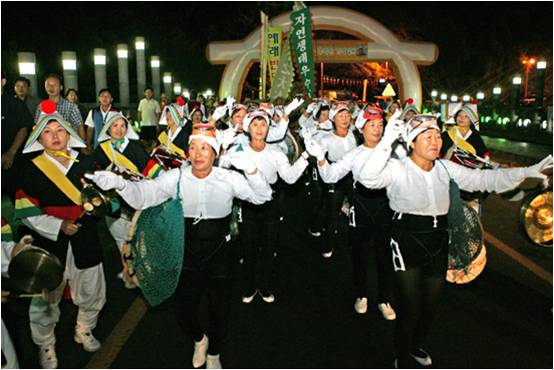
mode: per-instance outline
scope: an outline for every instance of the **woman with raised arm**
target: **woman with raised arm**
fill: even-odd
[[[369,189],[356,182],[361,166],[371,154],[379,142],[383,132],[382,110],[376,106],[368,106],[357,116],[356,127],[363,133],[364,143],[346,153],[343,158],[330,165],[325,158],[325,154],[316,142],[308,140],[307,151],[318,159],[318,167],[321,178],[327,183],[335,183],[351,172],[354,180],[350,199],[349,220],[349,242],[352,249],[353,279],[357,297],[354,304],[355,311],[360,314],[367,313],[368,295],[368,276],[370,247],[372,243],[376,256],[378,286],[377,293],[377,307],[385,319],[393,320],[397,317],[390,303],[392,292],[392,265],[388,254],[389,248],[388,244],[390,223],[392,212],[389,207],[385,189]]]
[[[451,178],[463,190],[504,192],[515,187],[528,177],[547,178],[540,171],[553,164],[551,155],[532,167],[488,170],[470,169],[452,162],[438,159],[442,144],[441,132],[435,117],[430,115],[416,115],[409,121],[405,130],[403,121],[391,119],[386,128],[383,138],[362,168],[357,180],[366,187],[375,189],[386,188],[393,214],[390,243],[395,277],[398,317],[394,337],[394,343],[397,359],[394,364],[399,367],[414,367],[411,361],[415,359],[420,365],[429,366],[432,362],[431,357],[423,346],[437,306],[447,270],[449,238],[448,231],[448,213],[451,202],[449,190]],[[410,155],[402,159],[390,158],[392,145],[402,133]]]
[[[215,136],[215,127],[211,124],[201,124],[195,126],[189,140],[189,160],[191,165],[161,173],[156,179],[137,182],[128,181],[111,172],[98,171],[89,177],[104,190],[115,189],[127,203],[136,209],[144,209],[158,205],[172,198],[177,198],[181,200],[185,221],[185,245],[182,270],[175,294],[175,313],[177,321],[186,335],[194,341],[193,367],[197,368],[206,364],[206,368],[221,368],[220,355],[226,333],[228,312],[230,306],[232,253],[228,245],[230,238],[230,217],[233,198],[238,198],[256,204],[261,204],[271,199],[271,189],[252,161],[244,154],[236,154],[231,160],[233,167],[244,170],[245,175],[225,169],[212,166],[220,148]],[[203,295],[208,295],[210,328],[202,328],[198,310]]]

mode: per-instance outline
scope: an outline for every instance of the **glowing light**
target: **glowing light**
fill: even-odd
[[[479,100],[483,100],[485,98],[485,94],[482,92],[478,92],[476,96],[477,99]]]
[[[537,69],[546,69],[546,61],[539,61],[537,64]]]
[[[519,76],[515,76],[512,81],[513,85],[521,85],[522,81],[521,77]]]
[[[75,59],[66,59],[62,60],[63,69],[66,70],[77,70],[77,66],[76,61]]]
[[[21,75],[34,75],[35,73],[35,63],[19,63],[19,70]]]
[[[431,97],[436,98],[438,94],[439,93],[435,90],[434,89],[431,93]]]
[[[502,90],[500,87],[494,87],[493,90],[493,94],[498,95],[500,95]]]

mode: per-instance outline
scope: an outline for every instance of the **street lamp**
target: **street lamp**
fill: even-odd
[[[185,98],[189,99],[190,97],[190,93],[188,89],[184,89],[182,92],[182,94]]]
[[[211,89],[208,89],[206,90],[204,95],[207,97],[212,96],[213,94],[213,93]]]
[[[164,90],[165,94],[171,99],[173,91],[172,90],[172,76],[170,72],[166,72],[163,74],[163,78]]]
[[[482,92],[478,92],[476,95],[477,100],[484,100],[485,96],[486,95]]]
[[[137,79],[137,97],[142,97],[144,90],[146,86],[145,47],[145,38],[140,36],[135,38],[136,65]]]
[[[524,91],[524,100],[527,96],[528,91],[528,87],[529,73],[531,68],[535,65],[537,59],[533,58],[526,57],[522,60],[522,64],[524,65],[525,70]]]
[[[433,99],[437,97],[438,93],[436,90],[434,90],[431,92],[431,96]]]
[[[160,91],[160,61],[159,56],[155,55],[153,55],[152,54],[150,63],[151,69],[152,79],[152,83],[154,91],[154,96],[159,99]]]
[[[37,89],[36,66],[36,58],[34,53],[30,52],[18,52],[18,60],[19,74],[27,78],[31,81],[31,91],[30,96],[37,96]]]
[[[501,94],[502,90],[500,87],[494,87],[493,90],[493,94],[497,96]]]
[[[512,84],[515,85],[521,85],[522,81],[521,77],[519,76],[514,76],[512,80]]]
[[[450,99],[453,103],[458,101],[458,96],[456,95],[452,95]]]
[[[175,95],[180,95],[182,90],[181,85],[181,83],[176,82],[173,87],[173,91]]]
[[[76,52],[72,51],[62,51],[62,64],[63,70],[64,86],[67,90],[72,88],[78,90],[77,64]]]
[[[119,94],[119,100],[122,106],[129,106],[130,100],[130,85],[129,81],[128,60],[128,44],[117,44],[118,68]]]
[[[544,90],[545,80],[545,76],[547,63],[543,59],[537,63],[536,84],[536,88],[535,107],[542,107],[543,105]]]
[[[95,85],[95,89],[96,87],[95,93],[97,94],[100,89],[107,88],[106,65],[106,50],[101,48],[94,48],[94,63]]]
[[[463,97],[463,101],[465,102],[469,102],[470,100],[470,96],[468,95],[464,95]]]
[[[448,97],[446,93],[442,93],[440,99],[441,97],[441,100],[445,101],[449,98]]]

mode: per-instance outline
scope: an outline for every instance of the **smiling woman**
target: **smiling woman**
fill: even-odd
[[[442,145],[440,130],[434,116],[415,115],[408,123],[405,129],[403,121],[394,118],[388,122],[383,138],[362,168],[358,181],[366,187],[375,189],[386,188],[393,214],[390,241],[390,245],[397,288],[399,315],[394,338],[398,367],[412,367],[412,358],[424,367],[432,364],[431,356],[423,349],[426,336],[429,330],[445,279],[448,262],[449,232],[449,209],[451,205],[450,190],[452,180],[463,190],[501,192],[514,188],[528,177],[547,178],[540,171],[553,163],[551,155],[532,167],[488,170],[473,170],[451,162],[437,159]],[[408,157],[401,159],[390,158],[392,145],[401,135],[411,151]]]

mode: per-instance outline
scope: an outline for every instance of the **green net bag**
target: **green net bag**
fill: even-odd
[[[133,235],[131,241],[127,243],[124,257],[129,273],[140,288],[148,302],[153,306],[160,304],[174,293],[178,284],[182,266],[184,251],[184,217],[179,189],[180,175],[177,187],[177,197],[167,201],[160,205],[136,212],[132,220],[132,224],[129,234]]]
[[[448,174],[450,179],[449,184],[450,205],[448,213],[449,233],[449,255],[448,270],[468,269],[472,261],[474,261],[480,253],[483,246],[483,241],[484,233],[480,219],[476,211],[468,205],[461,199],[459,187],[452,177]],[[444,167],[446,170],[446,166],[439,161]]]

